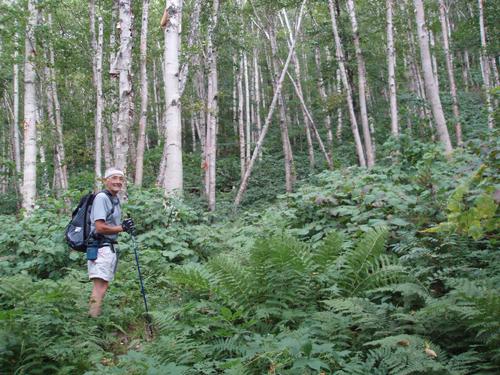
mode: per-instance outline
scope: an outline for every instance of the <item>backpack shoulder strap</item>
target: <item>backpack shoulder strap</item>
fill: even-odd
[[[111,217],[114,214],[115,206],[121,205],[118,199],[118,203],[115,203],[113,199],[113,196],[108,190],[104,189],[97,193],[96,195],[97,197],[97,194],[103,193],[107,196],[110,201],[112,205],[112,207],[111,211],[107,216],[107,217]]]

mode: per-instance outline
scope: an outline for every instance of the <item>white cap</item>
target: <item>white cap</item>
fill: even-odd
[[[124,177],[124,172],[119,169],[115,167],[110,167],[105,171],[104,178],[106,179],[112,176],[116,175]]]

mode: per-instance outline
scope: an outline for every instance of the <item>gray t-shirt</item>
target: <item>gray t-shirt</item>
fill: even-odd
[[[111,198],[104,192],[99,192],[94,199],[91,211],[91,233],[95,233],[95,220],[104,220],[106,224],[113,226],[117,226],[121,224],[121,209],[119,199],[116,195]],[[99,235],[112,241],[116,241],[119,234],[114,234],[112,235]],[[114,204],[114,210],[112,216],[111,213]]]

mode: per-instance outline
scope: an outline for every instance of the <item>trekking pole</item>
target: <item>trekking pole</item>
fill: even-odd
[[[152,323],[148,308],[147,299],[144,287],[141,271],[138,256],[138,247],[136,238],[135,234],[130,235],[132,238],[135,256],[136,263],[137,267],[139,280],[140,281],[141,295],[142,293],[145,308],[147,325],[148,332],[152,338],[153,334]]]

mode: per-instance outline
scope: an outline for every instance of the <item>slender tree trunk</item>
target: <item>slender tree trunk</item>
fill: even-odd
[[[24,151],[23,182],[22,195],[23,197],[22,206],[28,216],[33,210],[35,205],[36,191],[36,182],[37,176],[36,172],[37,150],[37,106],[36,83],[36,75],[34,59],[36,55],[35,46],[36,46],[35,33],[35,27],[37,23],[38,14],[38,10],[35,5],[35,0],[28,0],[28,22],[26,27],[25,46],[24,79]]]
[[[91,27],[93,54],[93,78],[96,91],[95,133],[95,164],[94,168],[95,174],[95,186],[97,190],[101,187],[102,167],[102,150],[103,138],[102,134],[103,124],[104,99],[103,92],[103,78],[102,74],[103,64],[103,39],[104,31],[103,20],[101,16],[98,17],[98,35],[96,41],[94,27],[95,23],[94,19],[95,15],[95,8],[93,8],[93,1],[91,1]]]
[[[243,82],[243,56],[240,52],[239,65],[237,72],[236,80],[238,101],[238,129],[239,139],[240,161],[240,166],[241,178],[243,178],[246,170],[247,164],[245,148],[246,140],[245,141],[244,120],[244,105]]]
[[[366,72],[364,58],[362,54],[359,34],[354,4],[354,0],[347,0],[347,5],[353,32],[353,39],[355,48],[357,64],[360,113],[366,156],[366,161],[369,168],[375,164],[375,154],[372,145],[366,100],[367,96],[366,79]]]
[[[207,55],[209,71],[208,74],[207,100],[207,129],[206,144],[205,148],[206,152],[206,161],[208,168],[206,169],[208,185],[208,206],[210,211],[215,211],[216,203],[216,166],[217,144],[218,99],[218,86],[217,63],[217,51],[214,45],[214,31],[217,24],[219,8],[219,0],[214,0],[210,24],[209,25],[207,39]]]
[[[22,164],[21,155],[20,136],[19,131],[19,64],[17,63],[18,53],[18,35],[16,32],[15,37],[15,45],[14,58],[15,62],[13,68],[13,135],[13,150],[15,165],[16,176],[15,177],[15,185],[17,190],[19,190],[19,183],[18,179],[22,172],[21,168]]]
[[[342,141],[343,116],[343,111],[341,105],[337,110],[337,124],[336,137],[338,141]],[[342,94],[342,82],[341,78],[340,69],[336,69],[336,85],[337,95],[340,97]]]
[[[252,157],[243,177],[234,202],[235,206],[239,206],[240,203],[247,188],[249,179],[255,162],[258,156],[269,127],[279,95],[280,95],[282,86],[289,64],[291,60],[297,37],[298,32],[299,32],[303,14],[305,3],[306,5],[307,0],[303,0],[301,4],[296,23],[295,33],[292,44],[278,80],[275,88],[273,97],[259,139],[253,151]]]
[[[53,46],[49,44],[49,52],[51,69],[49,69],[51,90],[55,114],[55,128],[56,142],[55,149],[57,165],[56,167],[59,172],[59,185],[63,192],[64,192],[69,188],[65,153],[63,131],[63,127],[59,97],[57,88],[55,70],[55,58]],[[52,17],[49,13],[49,25],[52,25]]]
[[[327,100],[328,100],[325,87],[325,83],[323,77],[321,67],[321,53],[319,47],[315,45],[315,54],[316,72],[318,77],[317,84],[318,90],[322,103],[322,109],[327,105]],[[327,137],[328,153],[330,160],[333,160],[333,136],[331,122],[331,117],[329,113],[323,110],[324,114],[324,120],[325,128],[327,132]]]
[[[347,96],[347,102],[351,123],[351,127],[355,143],[358,159],[360,166],[365,167],[367,166],[362,143],[359,133],[357,120],[355,115],[351,89],[347,74],[347,71],[345,65],[345,59],[341,40],[338,32],[336,11],[335,9],[333,0],[328,0],[333,32],[336,46],[336,55],[339,66],[339,68],[343,83]]]
[[[141,99],[141,108],[139,124],[139,131],[138,136],[136,158],[135,183],[138,187],[142,187],[143,175],[144,152],[146,132],[148,104],[148,88],[147,65],[147,44],[148,24],[149,0],[143,0],[141,33],[140,44],[140,59]]]
[[[157,132],[157,145],[159,145],[162,137],[163,139],[163,134],[161,122],[161,106],[159,97],[158,92],[158,83],[157,74],[156,59],[153,59],[153,96],[154,102],[153,107],[155,119],[155,124]]]
[[[430,102],[433,115],[439,140],[443,144],[446,154],[450,154],[453,150],[448,132],[444,115],[439,95],[439,91],[433,74],[431,57],[430,53],[427,29],[425,22],[425,18],[423,2],[422,0],[413,0],[414,4],[421,56],[421,60],[424,78],[425,91]]]
[[[186,50],[190,51],[198,38],[199,30],[199,20],[202,0],[194,0],[193,7],[191,12],[190,23],[190,30],[186,46]],[[187,80],[190,65],[192,61],[194,54],[191,53],[189,59],[184,63],[180,69],[180,74],[179,93],[181,97],[183,94]]]
[[[261,130],[262,126],[261,121],[261,114],[260,110],[261,106],[260,87],[260,77],[259,72],[258,55],[258,51],[256,47],[253,52],[253,58],[254,80],[255,106],[255,117],[257,129],[257,140],[260,135]]]
[[[248,72],[248,61],[246,52],[243,52],[243,69],[245,92],[245,135],[246,141],[245,162],[246,166],[250,160],[251,154],[251,125],[250,102],[250,90]]]
[[[306,134],[306,138],[308,146],[308,155],[309,163],[311,171],[313,171],[315,167],[315,159],[313,143],[311,133],[311,125],[303,107],[301,106],[303,118],[304,126]],[[296,81],[298,95],[303,96],[303,92],[301,82],[301,72],[299,60],[297,57],[297,53],[294,51],[292,55],[292,60],[291,62],[295,72],[295,76],[297,77],[297,83]],[[283,11],[284,22],[281,23],[286,27],[288,31],[288,46],[290,49],[291,43],[290,38],[293,38],[293,32],[291,29],[286,12],[287,11]],[[279,71],[275,69],[275,74],[277,75]],[[281,20],[281,14],[280,17]]]
[[[114,158],[115,166],[125,172],[128,170],[127,159],[129,152],[129,133],[133,116],[132,87],[132,45],[133,41],[132,36],[132,17],[131,0],[119,0],[119,7],[120,45],[120,49],[116,57],[113,68],[119,71],[119,101],[118,122],[115,129]]]
[[[164,61],[164,74],[166,106],[165,121],[165,130],[166,136],[162,160],[164,167],[164,177],[161,182],[167,195],[182,195],[183,191],[182,139],[181,109],[180,104],[179,75],[180,37],[182,14],[182,0],[166,0],[166,9],[169,14],[169,19],[165,28],[164,34],[165,38]]]
[[[481,62],[483,81],[484,88],[486,96],[486,100],[488,113],[488,128],[493,131],[494,127],[494,122],[493,109],[490,91],[491,89],[490,74],[490,70],[487,52],[487,40],[485,27],[484,22],[484,11],[483,4],[484,0],[478,0],[479,14],[480,33],[481,43]]]
[[[117,23],[117,18],[119,18],[119,0],[112,0],[111,27],[109,41],[109,66],[110,88],[107,103],[108,108],[110,108],[110,122],[109,127],[103,126],[103,132],[105,161],[106,169],[115,164],[114,163],[115,151],[111,146],[115,144],[116,133],[117,133],[116,129],[118,125],[118,82],[119,72],[115,63],[117,59],[116,44],[116,30],[120,30],[119,19]],[[106,165],[109,161],[110,165]]]
[[[278,97],[279,119],[283,151],[285,172],[285,187],[287,192],[292,192],[295,180],[293,157],[289,136],[288,128],[288,124],[282,92]],[[273,84],[275,91],[277,90],[279,75],[278,49],[276,40],[274,19],[274,17],[270,23],[268,33],[271,46],[271,60],[272,64],[269,68],[273,73]],[[293,61],[295,53],[292,52],[292,59]]]
[[[393,4],[394,0],[386,0],[387,16],[387,49],[388,71],[388,83],[390,95],[391,130],[391,132],[394,137],[398,137],[399,135],[398,112],[395,74],[396,56],[394,47],[393,28]]]
[[[460,111],[457,96],[457,92],[454,74],[454,69],[452,56],[449,44],[449,22],[446,8],[444,0],[439,0],[440,18],[443,39],[443,43],[450,88],[450,92],[452,99],[452,109],[454,117],[456,138],[457,138],[457,145],[461,147],[463,143],[462,136],[462,131],[460,121]]]
[[[434,34],[431,29],[430,31],[429,29],[428,36],[429,34],[430,50],[432,65],[432,69],[435,81],[436,81],[436,86],[439,90],[439,83],[438,66],[436,57],[435,52],[435,45]]]
[[[470,79],[470,72],[469,55],[467,50],[464,50],[463,55],[463,60],[462,73],[465,91],[467,92],[469,91]]]

